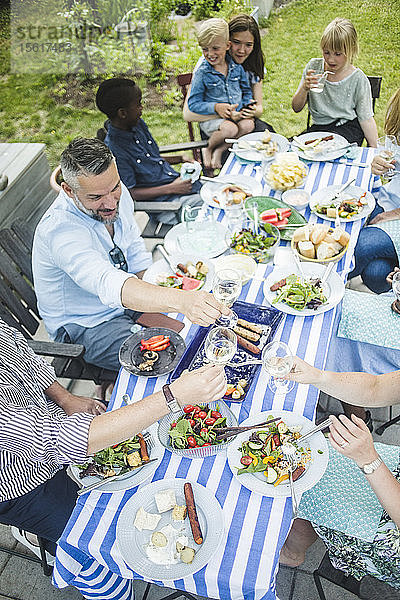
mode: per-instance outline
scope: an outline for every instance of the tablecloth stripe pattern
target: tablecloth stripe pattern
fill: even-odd
[[[188,460],[166,451],[153,477],[153,481],[163,478],[174,477],[196,481],[212,491],[223,508],[225,533],[220,549],[205,567],[194,575],[165,585],[209,597],[227,600],[275,600],[275,576],[278,569],[279,554],[291,524],[292,507],[290,498],[275,499],[253,493],[239,484],[228,468],[225,453],[202,460]],[[56,586],[75,585],[85,597],[99,600],[129,598],[129,580],[142,577],[133,572],[124,562],[115,539],[116,525],[121,509],[137,488],[120,492],[108,493],[95,491],[81,497],[59,542],[53,581]],[[305,318],[286,315],[280,325],[275,337],[288,343],[294,353],[320,368],[324,366],[335,315],[335,309],[323,314]],[[274,397],[267,387],[268,376],[260,369],[243,404],[230,404],[240,422],[262,411],[286,409],[313,419],[317,402],[317,390],[311,386],[297,385],[284,397],[278,395]],[[311,193],[318,188],[343,182],[355,174],[357,185],[375,192],[377,185],[368,168],[351,167],[340,163],[314,163],[309,166],[309,174],[304,187]],[[157,378],[138,378],[121,369],[112,401],[114,409],[122,405],[122,395],[128,394],[131,402],[135,402],[157,390],[167,381],[167,376]],[[353,250],[363,221],[358,221],[345,226],[351,237],[349,250],[335,268],[345,277],[352,267]],[[225,166],[224,172],[256,177],[261,180],[261,171],[252,164],[242,164],[232,155]],[[250,303],[263,304],[262,283],[253,279],[243,287],[240,299]],[[184,321],[185,327],[181,333],[189,343],[197,328],[181,315],[173,315]],[[271,271],[271,265],[258,265],[256,276],[263,277]],[[370,162],[374,150],[364,149],[360,161]],[[312,222],[323,222],[307,208],[304,216]],[[264,195],[281,196],[278,192],[270,190],[264,182]],[[222,210],[218,216],[219,221],[224,219]]]

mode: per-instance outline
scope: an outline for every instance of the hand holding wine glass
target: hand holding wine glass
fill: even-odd
[[[242,281],[240,273],[232,269],[224,269],[216,273],[214,277],[212,291],[216,300],[230,308],[240,295],[242,287]],[[236,326],[238,318],[237,314],[232,310],[230,316],[221,316],[215,323],[219,325],[232,328]]]
[[[285,394],[291,390],[294,386],[294,381],[286,381],[281,378],[289,374],[294,364],[294,357],[287,344],[283,342],[274,341],[266,345],[262,353],[262,359],[263,367],[269,375],[268,387],[274,393],[278,392]]]
[[[207,359],[212,363],[218,365],[225,365],[232,359],[236,352],[237,348],[237,336],[232,330],[226,327],[214,327],[209,332],[204,343],[204,351]],[[225,374],[226,386],[227,384],[227,379]]]

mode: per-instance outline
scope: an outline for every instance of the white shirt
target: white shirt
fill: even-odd
[[[114,240],[110,235],[103,223],[95,220],[78,209],[72,199],[62,190],[51,206],[43,216],[36,229],[33,247],[33,269],[34,283],[38,301],[38,308],[50,336],[53,340],[58,329],[65,324],[73,323],[90,328],[124,313],[124,308],[121,302],[121,290],[125,281],[136,273],[149,267],[151,263],[151,254],[147,251],[134,217],[134,208],[133,201],[126,187],[122,184],[122,189],[119,206],[119,216],[114,225]],[[129,272],[124,272],[113,265],[109,253],[115,244],[121,249],[125,257]]]

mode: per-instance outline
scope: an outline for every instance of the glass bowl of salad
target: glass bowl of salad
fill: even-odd
[[[277,248],[280,242],[280,234],[279,230],[276,226],[269,223],[265,223],[259,224],[257,233],[255,230],[254,221],[250,219],[245,219],[243,225],[242,229],[234,233],[227,234],[226,241],[232,252],[249,256],[257,262],[262,263],[272,262]]]
[[[224,450],[235,437],[233,436],[224,441],[216,440],[216,434],[221,427],[234,427],[238,425],[238,420],[223,400],[187,405],[180,411],[168,414],[159,421],[158,432],[158,438],[163,447],[171,452],[187,458],[203,458],[214,455]]]

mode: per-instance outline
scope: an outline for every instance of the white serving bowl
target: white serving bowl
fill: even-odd
[[[282,201],[297,210],[302,210],[306,208],[309,203],[310,199],[310,194],[306,190],[302,189],[291,189],[286,191],[282,195]]]

